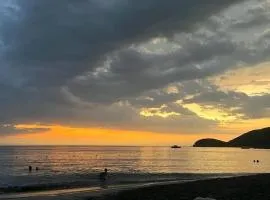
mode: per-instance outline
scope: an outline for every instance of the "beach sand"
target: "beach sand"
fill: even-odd
[[[124,185],[115,187],[109,187],[108,189],[92,188],[71,189],[63,190],[48,191],[28,193],[20,193],[11,195],[7,193],[7,196],[0,195],[0,199],[11,200],[9,199],[26,200],[193,200],[197,197],[209,197],[218,200],[270,200],[270,174],[258,174],[260,175],[255,175],[227,178],[219,178],[208,180],[195,181],[193,182],[177,183],[173,182],[161,183],[159,185],[151,184]]]
[[[270,200],[270,174],[261,174],[259,175],[254,175],[242,177],[226,178],[209,180],[205,180],[185,183],[181,184],[177,184],[163,185],[141,188],[136,189],[132,190],[119,192],[118,194],[103,196],[105,197],[93,198],[89,198],[89,200],[94,200],[98,199],[107,200],[192,200],[198,197],[208,197],[219,200]]]

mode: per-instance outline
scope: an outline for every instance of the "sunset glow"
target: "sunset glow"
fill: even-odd
[[[122,146],[131,145],[161,146],[165,145],[169,145],[177,141],[177,142],[182,144],[187,145],[191,143],[195,140],[200,138],[202,135],[195,135],[185,134],[184,136],[176,134],[163,134],[151,132],[142,132],[132,131],[118,130],[99,128],[75,128],[59,126],[49,126],[27,125],[18,125],[18,128],[31,128],[36,127],[42,128],[46,127],[51,129],[49,131],[41,133],[21,134],[22,135],[9,136],[2,138],[1,143],[3,144],[7,143],[19,145],[39,144],[54,145],[71,145],[69,144],[78,145],[118,145]],[[227,135],[223,135],[224,139],[230,138],[233,136]],[[208,133],[204,135],[209,135]]]

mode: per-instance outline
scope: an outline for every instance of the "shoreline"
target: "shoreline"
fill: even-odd
[[[169,185],[178,183],[184,183],[193,181],[197,181],[195,180],[173,180],[175,181],[170,181],[150,182],[140,183],[126,184],[122,184],[106,186],[103,185],[99,186],[88,187],[74,188],[70,188],[50,190],[38,191],[26,192],[10,193],[0,194],[0,200],[5,199],[31,199],[36,200],[40,199],[44,200],[51,199],[57,196],[57,200],[61,197],[64,197],[69,199],[78,198],[89,197],[89,196],[97,198],[104,197],[107,195],[115,194],[124,191],[135,190],[141,188],[156,186],[161,185]]]
[[[206,197],[220,197],[216,199],[223,199],[222,196],[229,197],[232,191],[240,191],[247,186],[250,187],[254,186],[254,183],[259,184],[259,188],[268,188],[261,191],[267,191],[270,186],[270,174],[258,174],[256,175],[245,175],[232,177],[216,178],[212,178],[201,180],[184,180],[160,182],[153,183],[126,184],[111,186],[107,188],[97,187],[90,187],[70,189],[47,191],[24,193],[20,193],[0,195],[0,199],[10,200],[8,199],[46,200],[80,200],[78,199],[87,200],[123,200],[127,199],[134,200],[145,199],[143,200],[166,199],[186,199],[193,199],[199,196]],[[215,190],[210,190],[216,187],[219,188]],[[260,194],[256,190],[254,194]],[[270,191],[269,193],[268,200],[270,199]],[[249,191],[254,193],[254,189]],[[241,192],[236,195],[242,195]],[[223,191],[220,189],[225,188]]]
[[[155,186],[133,189],[125,191],[121,191],[115,194],[108,194],[101,197],[89,197],[88,200],[155,200],[175,200],[193,200],[198,197],[208,198],[212,198],[218,200],[270,200],[270,173],[266,174],[260,174],[243,176],[226,178],[218,178],[206,180],[201,180],[189,182]]]
[[[243,174],[235,173],[174,173],[169,174],[159,173],[138,173],[134,174],[120,173],[110,173],[109,178],[106,185],[110,187],[112,186],[123,185],[145,184],[152,183],[164,183],[174,181],[197,180],[203,180],[213,178],[218,178],[239,176],[246,175],[253,175],[250,173],[241,173]],[[31,179],[25,179],[25,185],[11,185],[3,187],[0,187],[0,195],[5,194],[24,193],[43,192],[50,191],[65,190],[85,188],[90,188],[103,186],[99,179],[97,178],[97,174],[93,174],[87,177],[79,179],[75,176],[66,177],[63,182],[60,176],[60,182],[44,183],[44,177],[33,177],[32,184],[29,184]]]

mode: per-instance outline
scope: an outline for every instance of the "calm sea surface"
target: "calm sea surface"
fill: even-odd
[[[263,173],[270,172],[270,150],[247,149],[231,148],[200,148],[184,147],[180,149],[172,149],[169,147],[130,147],[74,146],[30,146],[28,147],[0,147],[0,188],[19,186],[61,185],[66,186],[77,186],[94,185],[98,183],[97,174],[102,171],[105,167],[109,169],[111,183],[121,183],[172,180],[176,180],[197,179],[210,177],[234,175],[246,173]],[[29,164],[33,166],[33,171],[29,174],[28,169]],[[253,162],[254,159],[261,161],[258,164]],[[35,167],[40,167],[39,171],[35,171]]]

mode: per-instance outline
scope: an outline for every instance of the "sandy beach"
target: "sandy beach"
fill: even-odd
[[[149,187],[161,185],[168,185],[178,183],[188,182],[189,181],[177,180],[176,181],[172,181],[150,182],[130,184],[126,184],[110,185],[103,184],[99,186],[84,187],[78,188],[70,188],[37,190],[33,191],[17,192],[9,192],[0,194],[0,200],[5,199],[3,200],[12,199],[19,199],[40,200],[53,200],[55,199],[60,200],[73,199],[71,200],[78,199],[89,199],[89,197],[97,199],[104,198],[111,195],[117,194],[120,192],[130,190],[136,190],[134,189]]]
[[[237,177],[227,178],[219,178],[213,179],[179,183],[180,182],[169,182],[149,184],[119,185],[120,186],[110,187],[106,189],[97,187],[93,188],[83,188],[60,190],[26,193],[0,195],[0,199],[10,200],[8,199],[19,200],[25,199],[30,200],[166,200],[192,200],[198,197],[208,197],[219,200],[270,200],[270,174],[260,174],[258,175],[254,175]]]
[[[108,195],[103,197],[95,198],[90,198],[87,200],[94,200],[98,199],[109,200],[192,200],[198,197],[208,197],[219,200],[270,200],[270,174],[261,174],[259,175],[255,175],[238,177],[207,180],[198,181],[178,184],[162,185],[158,186],[146,187],[133,190],[125,191],[119,193],[114,195]]]

